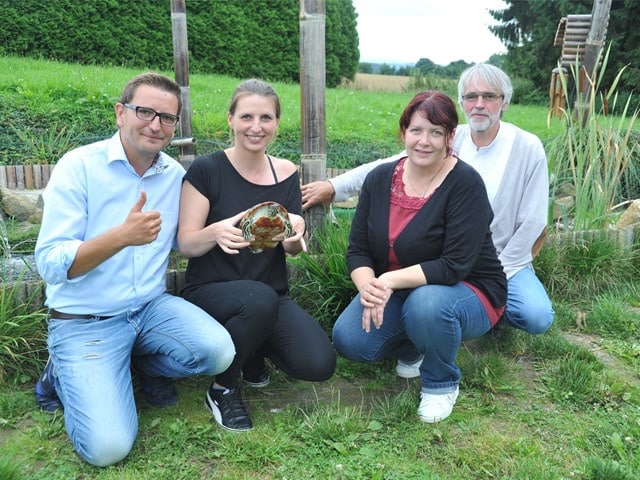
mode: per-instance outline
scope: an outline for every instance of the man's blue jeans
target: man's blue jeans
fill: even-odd
[[[534,269],[530,266],[522,269],[508,280],[508,295],[507,304],[504,315],[506,322],[510,325],[531,334],[538,334],[545,333],[550,327],[554,318],[554,312],[550,300],[544,287],[535,274]]]
[[[228,368],[235,354],[233,343],[226,329],[198,307],[179,297],[163,294],[136,311],[130,311],[107,319],[69,320],[50,319],[48,327],[48,348],[53,361],[56,391],[64,406],[64,416],[67,432],[78,454],[88,462],[98,466],[108,466],[125,458],[131,449],[137,434],[138,422],[133,392],[130,366],[132,354],[136,356],[136,367],[151,376],[184,377],[201,374],[214,375]]]
[[[409,362],[414,362],[421,353],[425,358],[420,368],[422,392],[440,394],[454,392],[461,378],[460,369],[455,364],[461,341],[480,337],[492,328],[489,319],[480,301],[471,289],[462,283],[451,286],[429,285],[394,292],[385,307],[383,324],[378,330],[374,326],[368,334],[362,327],[361,318],[363,310],[359,293],[338,318],[333,329],[333,342],[338,352],[349,359],[366,362],[389,358],[396,358]]]

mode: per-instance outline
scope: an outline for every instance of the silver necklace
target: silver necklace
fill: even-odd
[[[437,177],[444,167],[446,163],[446,158],[438,170],[431,178],[428,182],[424,192],[420,193],[420,192],[414,185],[411,179],[411,175],[409,169],[407,169],[407,177],[410,186],[415,193],[418,194],[419,198],[424,199],[429,190],[430,190],[431,184],[436,177]]]

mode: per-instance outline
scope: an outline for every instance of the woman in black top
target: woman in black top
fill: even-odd
[[[265,355],[280,369],[293,378],[312,381],[324,381],[331,377],[335,368],[335,352],[326,334],[318,323],[289,297],[285,254],[298,254],[304,247],[303,235],[305,226],[301,213],[300,180],[296,166],[288,160],[272,157],[266,154],[266,149],[276,132],[280,116],[280,102],[271,86],[259,80],[252,79],[241,83],[234,92],[228,112],[228,123],[234,135],[234,145],[230,148],[196,159],[187,172],[182,188],[178,237],[180,251],[189,259],[183,296],[206,311],[227,328],[236,346],[236,356],[229,369],[218,375],[208,392],[206,402],[218,424],[227,429],[237,431],[252,430],[252,423],[241,398],[238,383],[240,374],[250,386],[263,387],[269,382],[269,374],[264,361]],[[284,206],[289,213],[295,231],[293,236],[282,240],[275,248],[253,253],[247,248],[250,242],[243,238],[238,222],[249,208],[264,201],[275,201]]]
[[[421,376],[421,398],[418,415],[425,422],[437,422],[450,415],[458,395],[460,372],[455,362],[461,340],[482,336],[498,321],[506,301],[506,279],[493,244],[489,227],[493,216],[482,179],[474,169],[453,155],[451,145],[458,119],[455,106],[449,97],[439,92],[422,92],[412,99],[400,118],[400,131],[408,156],[378,167],[366,176],[352,224],[347,255],[347,261],[351,277],[359,293],[335,322],[332,339],[339,353],[354,360],[365,361],[393,358],[398,360],[397,374],[407,378]]]

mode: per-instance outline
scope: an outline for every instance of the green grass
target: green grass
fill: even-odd
[[[130,456],[118,465],[103,470],[84,463],[74,452],[64,428],[63,416],[38,412],[32,394],[33,383],[45,360],[45,323],[41,314],[34,314],[15,290],[3,290],[0,308],[0,480],[45,479],[162,480],[218,478],[229,479],[377,479],[632,480],[640,477],[640,285],[638,249],[622,250],[611,242],[595,239],[574,246],[548,241],[535,261],[537,272],[550,292],[556,314],[554,325],[546,335],[532,336],[513,330],[464,343],[457,360],[462,372],[461,394],[451,418],[431,426],[416,419],[419,381],[396,378],[392,361],[361,365],[340,358],[334,378],[320,384],[292,381],[280,372],[273,372],[273,381],[267,388],[242,390],[256,428],[252,433],[234,434],[218,428],[202,404],[209,377],[177,381],[180,400],[174,408],[156,409],[139,402],[139,434]],[[0,141],[18,156],[20,141],[8,124],[23,132],[35,133],[49,125],[80,132],[85,137],[110,134],[114,129],[112,105],[125,81],[137,72],[127,69],[72,66],[51,62],[0,57],[0,113]],[[327,91],[327,135],[330,166],[347,166],[399,150],[395,137],[398,115],[412,93],[370,93],[335,88]],[[322,241],[322,256],[301,256],[291,266],[299,270],[292,290],[327,330],[353,291],[342,264],[349,213],[339,212],[337,228],[328,228]],[[195,75],[190,78],[196,136],[203,151],[227,137],[225,110],[237,78]],[[292,158],[299,154],[299,86],[275,83],[284,105],[278,147]],[[558,135],[558,119],[547,125],[546,106],[511,106],[504,119],[538,134],[545,141]],[[21,244],[27,250],[34,233],[10,222],[7,226],[12,245]],[[46,141],[39,151],[54,150]]]
[[[111,134],[115,129],[113,107],[126,81],[140,71],[124,68],[71,65],[58,62],[11,57],[0,57],[0,111],[12,127],[0,125],[0,163],[18,164],[45,160],[51,164],[73,143],[79,144]],[[403,148],[397,138],[399,115],[415,92],[368,92],[342,88],[326,89],[327,167],[346,168],[396,153]],[[228,139],[227,110],[231,95],[240,80],[228,76],[193,74],[189,79],[192,114],[193,134],[197,140],[196,151],[201,154],[220,148]],[[272,84],[281,98],[282,114],[278,137],[272,147],[273,151],[297,162],[300,158],[300,141],[301,121],[299,84],[277,83]],[[555,119],[547,126],[547,107],[514,105],[506,113],[504,119],[536,133],[543,139],[555,138],[561,129],[560,120]],[[173,72],[161,72],[171,76]]]

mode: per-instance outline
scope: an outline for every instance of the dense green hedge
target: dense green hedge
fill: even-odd
[[[0,55],[20,55],[85,64],[108,65],[173,70],[173,50],[170,0],[90,0],[0,0],[3,20],[0,24]],[[273,81],[299,81],[299,0],[186,0],[190,72],[225,74],[239,78],[258,77]],[[326,0],[326,86],[333,87],[340,83],[341,78],[353,78],[357,69],[359,57],[355,10],[351,0]]]

